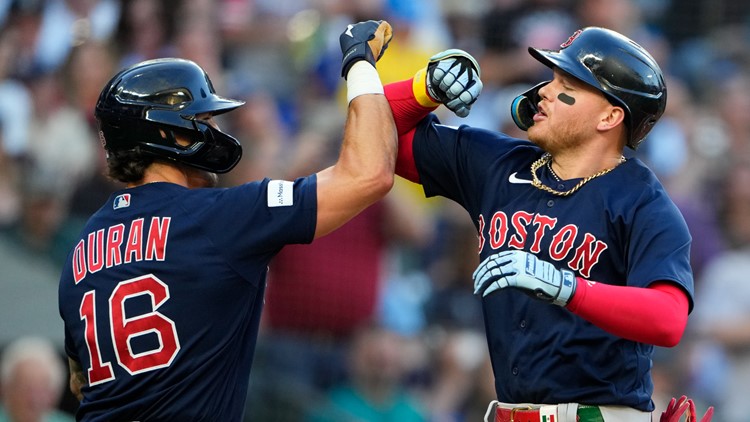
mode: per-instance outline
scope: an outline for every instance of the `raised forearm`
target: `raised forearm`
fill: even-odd
[[[350,103],[341,152],[335,170],[344,173],[361,191],[355,195],[361,195],[364,202],[371,203],[383,197],[392,188],[397,146],[396,132],[390,108],[384,96],[376,94],[360,95]],[[362,66],[369,66],[365,62],[360,62]]]
[[[317,174],[317,221],[315,237],[320,237],[341,226],[365,208],[386,195],[393,185],[397,146],[397,135],[392,113],[383,92],[383,87],[374,64],[382,54],[391,38],[390,25],[382,21],[368,21],[348,26],[340,38],[343,53],[342,74],[346,79],[349,106],[340,155],[335,165]]]

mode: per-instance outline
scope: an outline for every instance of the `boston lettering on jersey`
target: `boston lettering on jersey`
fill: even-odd
[[[133,262],[154,260],[161,261],[165,260],[167,240],[171,217],[156,217],[151,218],[145,233],[146,223],[142,217],[131,221],[128,229],[124,223],[115,225],[89,233],[80,240],[73,251],[72,262],[74,280],[76,284],[83,280],[87,274],[96,273],[102,269]]]
[[[603,251],[607,250],[607,245],[590,233],[586,233],[579,239],[579,227],[573,223],[557,228],[557,219],[549,216],[521,211],[516,211],[510,218],[503,211],[497,211],[489,219],[488,225],[484,215],[479,215],[479,251],[481,252],[487,242],[494,251],[504,246],[521,250],[526,246],[530,237],[532,241],[528,251],[532,253],[539,253],[541,249],[542,239],[546,237],[549,241],[549,257],[556,261],[561,261],[572,255],[566,265],[571,269],[579,272],[581,276],[586,278],[590,276],[592,268],[596,265]],[[526,228],[532,228],[531,232]]]

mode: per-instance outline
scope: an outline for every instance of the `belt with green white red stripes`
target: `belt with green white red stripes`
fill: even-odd
[[[510,408],[498,406],[496,408],[494,422],[558,422],[558,416],[556,410],[556,406],[542,406],[538,408],[522,407],[518,407]],[[579,405],[577,409],[578,422],[604,422],[601,412],[598,406]]]

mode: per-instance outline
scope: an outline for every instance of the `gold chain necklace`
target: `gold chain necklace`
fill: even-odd
[[[548,153],[545,153],[531,165],[532,186],[549,193],[559,196],[568,196],[575,192],[592,179],[606,174],[611,171],[619,165],[626,161],[625,157],[621,156],[617,165],[613,167],[606,169],[600,171],[583,179],[570,189],[566,191],[557,191],[543,184],[537,175],[537,172],[542,166],[547,165],[550,170],[556,176],[550,165],[552,156]]]

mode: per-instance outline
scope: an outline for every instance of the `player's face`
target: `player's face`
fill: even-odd
[[[570,76],[556,68],[551,82],[539,89],[540,102],[538,106],[540,112],[533,116],[534,124],[528,131],[528,138],[547,151],[554,154],[559,151],[575,149],[596,135],[598,123],[613,106],[607,100],[602,93],[590,86]]]

